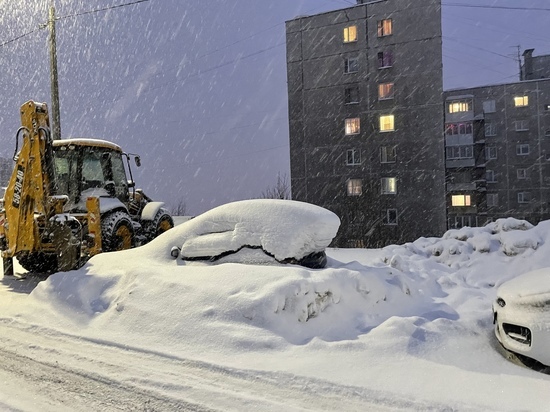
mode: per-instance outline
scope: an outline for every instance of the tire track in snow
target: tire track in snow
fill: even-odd
[[[84,405],[85,409],[134,410],[158,411],[165,410],[203,411],[210,410],[237,411],[250,410],[273,411],[304,411],[343,410],[347,411],[452,410],[457,406],[461,411],[482,410],[466,405],[444,405],[408,399],[395,393],[375,391],[366,388],[341,385],[328,381],[281,372],[271,372],[237,369],[183,358],[160,352],[117,344],[113,342],[76,336],[45,327],[25,324],[11,318],[0,318],[0,334],[5,337],[0,344],[0,368],[24,375],[27,380],[39,384],[57,400],[67,406],[67,400]]]

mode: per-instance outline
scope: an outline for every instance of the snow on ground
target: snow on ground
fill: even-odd
[[[188,262],[169,256],[173,245],[181,246],[188,237],[191,221],[178,226],[147,245],[133,250],[98,255],[80,270],[56,274],[37,285],[30,295],[23,294],[1,306],[3,315],[31,325],[42,325],[70,334],[241,369],[290,374],[310,387],[316,379],[334,383],[335,393],[348,386],[368,397],[383,399],[386,406],[404,409],[441,410],[546,410],[550,402],[550,377],[511,363],[502,356],[493,334],[491,306],[497,286],[521,273],[550,265],[550,222],[543,222],[535,227],[514,219],[502,219],[483,228],[467,228],[449,231],[441,238],[422,238],[412,243],[375,250],[355,249],[328,249],[328,266],[317,270],[274,262],[262,264],[235,263],[255,261],[250,255],[258,251],[242,250],[228,262]],[[322,393],[331,393],[331,385],[324,385]],[[200,401],[207,407],[210,401],[206,398]]]

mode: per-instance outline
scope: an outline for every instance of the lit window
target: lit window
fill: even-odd
[[[448,106],[449,113],[452,113],[467,112],[471,110],[471,100],[460,100],[458,101],[454,101],[449,103]]]
[[[547,111],[549,111],[550,109],[550,104],[545,104],[544,106],[544,110]]]
[[[527,120],[523,119],[525,120],[520,120],[514,121],[515,130],[518,131],[528,131],[529,129],[529,124],[528,120]]]
[[[393,53],[390,51],[382,51],[384,52],[379,52],[377,56],[378,58],[378,67],[381,68],[387,68],[392,66],[393,64]]]
[[[498,206],[498,194],[487,194],[487,206],[489,207],[493,207]]]
[[[452,206],[462,207],[467,206],[471,206],[471,199],[470,195],[453,195],[452,198]]]
[[[485,147],[485,156],[486,160],[492,160],[497,159],[497,148],[494,146],[489,146]]]
[[[359,103],[359,91],[358,87],[354,86],[356,87],[351,87],[345,88],[344,96],[345,100],[345,104],[355,104]]]
[[[383,115],[381,116],[380,117],[380,130],[381,132],[390,131],[394,131],[394,115]]]
[[[378,99],[381,100],[389,99],[393,99],[394,95],[394,83],[383,83],[378,85]]]
[[[489,183],[496,183],[496,178],[495,171],[491,170],[486,170],[486,181]]]
[[[488,100],[483,102],[483,112],[486,113],[492,113],[496,112],[496,104],[495,100]]]
[[[359,66],[359,61],[358,57],[350,57],[345,59],[344,64],[344,73],[348,74],[349,73],[354,73],[358,72]]]
[[[516,154],[520,156],[529,155],[530,151],[530,147],[529,144],[520,144],[516,145]]]
[[[485,125],[485,136],[496,136],[496,124],[491,122],[486,122]]]
[[[378,21],[378,28],[377,32],[379,37],[387,36],[392,34],[393,30],[392,23],[392,19],[383,19],[385,20]]]
[[[386,225],[397,225],[398,223],[398,216],[397,209],[387,209],[383,215],[383,224]]]
[[[519,192],[517,195],[518,203],[529,203],[531,200],[531,193],[529,192]]]
[[[355,42],[357,41],[357,26],[353,25],[354,26],[350,26],[343,29],[343,35],[344,43]]]
[[[514,105],[517,107],[523,107],[528,106],[528,96],[517,96],[515,97],[514,98]]]
[[[471,135],[473,132],[473,126],[471,122],[466,122],[468,123],[454,123],[448,124],[446,125],[446,129],[445,131],[446,135]]]
[[[361,154],[360,150],[354,149],[348,149],[347,152],[346,161],[346,165],[360,165],[361,163]]]
[[[521,168],[522,169],[517,169],[517,179],[526,179],[527,177],[527,169]]]
[[[396,194],[397,188],[397,182],[395,177],[389,177],[385,178],[381,178],[381,194]]]
[[[351,118],[349,119],[345,119],[345,133],[346,135],[350,135],[359,134],[360,130],[360,119],[358,118]]]
[[[362,180],[360,179],[351,179],[347,181],[347,192],[348,196],[358,196],[362,194]]]
[[[473,146],[470,145],[466,146],[447,146],[445,151],[447,160],[452,160],[469,159],[473,158]]]
[[[395,163],[396,161],[396,146],[382,146],[380,151],[381,157],[380,159],[381,163]]]

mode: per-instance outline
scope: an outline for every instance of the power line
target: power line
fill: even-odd
[[[442,6],[472,8],[495,9],[512,10],[537,11],[550,11],[550,8],[530,7],[517,7],[507,6],[485,5],[476,5],[456,3],[442,3]]]
[[[484,49],[484,48],[472,45],[466,43],[448,36],[442,36],[442,38],[446,40],[450,40],[464,45],[468,47],[476,49],[502,57],[508,59],[510,59],[516,61],[518,60],[513,57],[509,56],[498,53],[488,49]]]
[[[38,31],[40,29],[35,29],[33,30],[28,32],[9,40],[4,42],[0,44],[0,47],[3,47],[9,44],[21,39]]]
[[[111,6],[99,9],[91,10],[79,13],[57,17],[56,20],[58,20],[75,17],[100,12],[133,5],[150,1],[151,0],[138,0],[131,2],[118,5]]]

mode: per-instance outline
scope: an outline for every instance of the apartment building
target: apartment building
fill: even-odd
[[[500,217],[513,217],[527,220],[534,224],[550,218],[550,78],[545,78],[550,72],[550,56],[533,57],[531,48],[523,54],[524,60],[520,77],[523,81],[465,89],[445,91],[445,146],[447,185],[446,203],[449,228],[468,226],[481,226]]]
[[[290,132],[291,182],[293,198],[325,207],[340,216],[342,225],[333,245],[344,247],[375,247],[411,241],[421,236],[441,235],[446,228],[445,187],[444,114],[442,82],[441,0],[378,0],[367,2],[358,1],[356,6],[311,16],[301,16],[287,22],[287,64]]]

